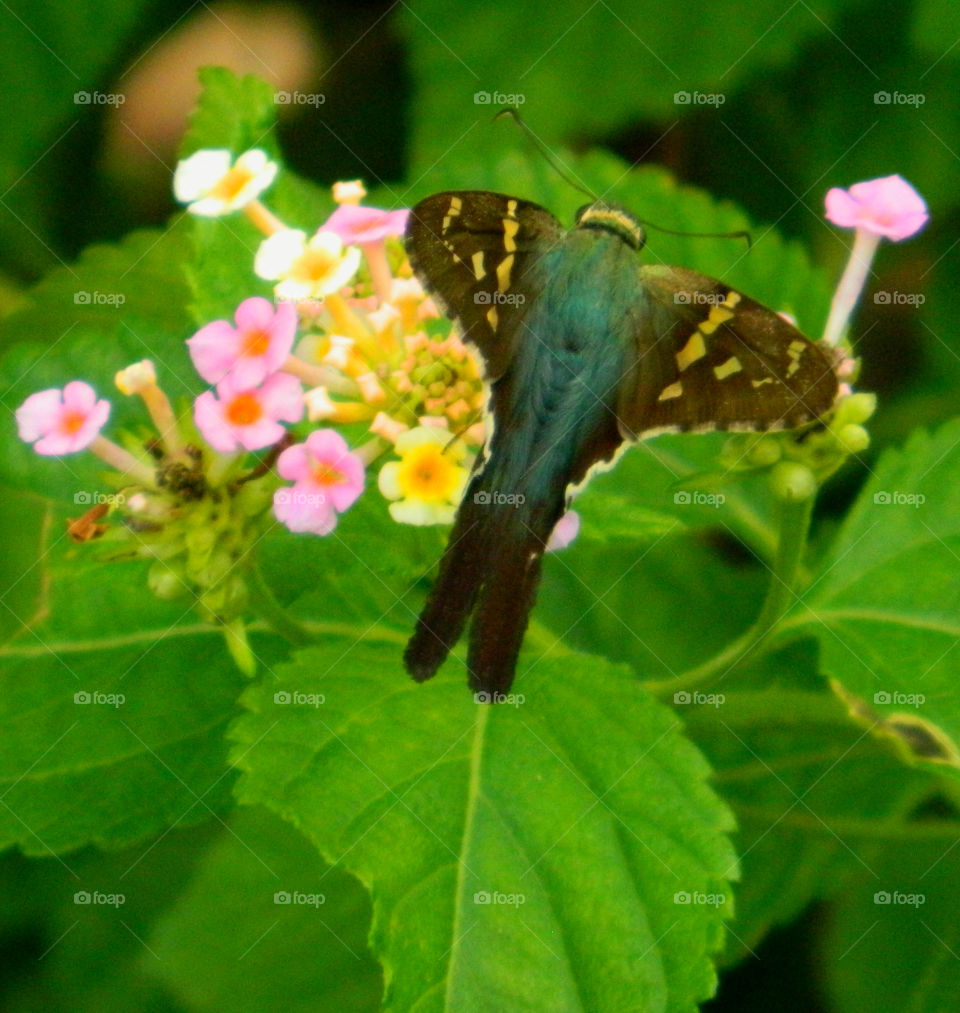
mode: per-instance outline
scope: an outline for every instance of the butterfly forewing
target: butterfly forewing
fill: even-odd
[[[506,372],[523,329],[518,325],[534,293],[525,290],[524,278],[533,261],[562,237],[564,230],[558,221],[541,206],[517,198],[486,191],[461,191],[438,193],[419,203],[411,212],[406,231],[406,246],[414,270],[440,305],[440,309],[459,325],[463,337],[477,347],[484,360],[487,380],[495,380]]]
[[[644,296],[643,322],[636,334],[635,360],[630,364],[617,402],[621,428],[629,440],[662,430],[748,429],[757,431],[798,427],[816,419],[830,410],[838,391],[833,352],[809,341],[782,317],[741,293],[709,277],[685,269],[654,266],[639,269]]]

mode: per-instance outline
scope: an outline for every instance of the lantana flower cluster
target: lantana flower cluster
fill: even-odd
[[[70,523],[71,538],[101,540],[110,555],[151,557],[150,588],[163,597],[192,594],[203,617],[229,625],[244,611],[249,550],[271,524],[279,522],[294,532],[327,535],[370,483],[377,485],[397,522],[421,525],[451,523],[483,436],[481,378],[476,364],[414,279],[400,241],[409,213],[362,206],[365,191],[359,181],[334,186],[337,209],[314,235],[286,227],[259,199],[276,177],[277,165],[256,149],[235,159],[226,151],[200,151],[178,164],[174,192],[192,214],[209,218],[242,211],[265,235],[251,262],[251,275],[274,283],[275,302],[255,295],[242,301],[229,320],[210,321],[186,341],[194,367],[210,388],[179,414],[159,384],[152,361],[137,362],[116,375],[119,391],[142,398],[157,433],[146,443],[123,434],[116,443],[102,434],[112,406],[81,379],[30,396],[16,413],[21,436],[40,454],[56,456],[90,450],[112,467],[106,479],[118,492]],[[352,450],[340,427],[361,438]],[[379,480],[367,483],[366,470],[376,465]],[[111,512],[119,515],[120,524],[101,524]]]

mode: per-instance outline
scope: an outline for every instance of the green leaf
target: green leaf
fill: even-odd
[[[547,556],[542,587],[534,616],[537,624],[549,628],[549,639],[541,638],[547,646],[556,636],[564,645],[629,664],[644,681],[668,681],[711,657],[746,629],[759,609],[767,573],[754,566],[745,567],[722,557],[714,546],[685,532],[676,521],[672,532],[647,545],[625,542],[597,547],[576,540],[565,552]],[[525,687],[524,665],[518,666],[519,688]]]
[[[138,847],[102,852],[89,848],[65,858],[27,858],[15,850],[0,856],[0,908],[3,912],[3,934],[11,953],[16,950],[19,959],[7,963],[14,975],[3,992],[4,1013],[33,1013],[41,1009],[95,1009],[104,1013],[128,1013],[132,1010],[178,1010],[169,991],[140,968],[150,930],[159,915],[189,883],[196,864],[209,848],[212,827],[167,832]]]
[[[817,676],[816,644],[807,638],[725,678],[678,707],[689,734],[707,756],[715,770],[714,785],[737,817],[736,846],[742,862],[742,878],[737,890],[737,918],[728,937],[727,962],[748,958],[772,927],[790,922],[814,901],[838,896],[868,869],[891,840],[911,839],[911,813],[919,802],[937,792],[937,780],[924,771],[905,769],[888,746],[865,735]]]
[[[32,612],[17,616],[16,633],[0,650],[0,787],[6,803],[0,810],[0,847],[17,843],[29,854],[61,853],[92,842],[116,848],[176,824],[191,825],[230,807],[231,772],[227,764],[223,736],[243,680],[227,656],[219,630],[191,621],[183,603],[159,603],[145,589],[145,564],[113,564],[108,570],[80,549],[43,542],[36,553],[42,593]],[[258,656],[268,663],[276,657],[276,641],[257,641]],[[60,524],[47,523],[41,529],[62,539]]]
[[[459,673],[418,687],[399,670],[396,648],[332,637],[322,648],[307,650],[277,672],[281,681],[253,686],[242,698],[250,712],[233,727],[242,801],[266,804],[302,829],[327,860],[350,870],[372,889],[374,904],[373,948],[385,965],[388,1009],[690,1010],[715,987],[709,957],[722,943],[722,917],[730,914],[725,885],[737,866],[724,834],[731,828],[729,816],[703,782],[708,768],[679,733],[672,713],[649,699],[625,669],[581,654],[543,660],[523,680],[524,695],[494,707],[474,702]],[[682,903],[684,892],[711,903]]]
[[[956,1008],[960,1002],[960,926],[955,915],[960,901],[960,878],[953,851],[960,828],[955,815],[951,822],[938,824],[932,820],[916,821],[914,839],[892,846],[836,904],[819,944],[820,959],[831,1009],[841,1013],[855,1013],[867,1009],[909,1010],[913,1013],[935,1013]]]
[[[367,894],[351,876],[323,864],[313,847],[293,828],[260,807],[235,813],[225,832],[200,861],[195,879],[150,934],[141,965],[145,972],[159,976],[190,1009],[242,1009],[247,1013],[282,1009],[297,1013],[329,1008],[348,1013],[365,1013],[377,1007],[382,985],[379,967],[366,948],[365,936],[369,928],[370,904]]]
[[[784,633],[798,630],[815,635],[821,644],[823,671],[838,682],[842,697],[855,715],[879,732],[888,735],[910,755],[960,772],[960,656],[955,649],[960,635],[960,419],[955,419],[933,434],[916,432],[902,451],[886,450],[845,522],[816,580],[784,624]]]
[[[197,106],[191,115],[189,128],[181,141],[180,154],[184,158],[203,148],[225,148],[239,155],[250,147],[264,148],[272,155],[277,153],[273,130],[275,119],[274,90],[268,82],[253,74],[240,77],[224,67],[204,67],[198,73],[203,90]]]

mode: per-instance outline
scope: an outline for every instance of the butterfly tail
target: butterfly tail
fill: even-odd
[[[472,689],[486,695],[490,702],[508,692],[514,677],[517,660],[540,579],[542,555],[553,524],[536,536],[528,529],[519,529],[511,525],[512,530],[499,532],[496,552],[488,562],[488,577],[480,592],[472,620],[468,658],[469,681]]]
[[[424,681],[432,677],[460,638],[476,601],[480,587],[487,574],[487,556],[490,531],[490,517],[475,496],[476,481],[470,485],[458,511],[448,544],[441,562],[438,577],[404,653],[404,664],[409,674],[417,681]]]

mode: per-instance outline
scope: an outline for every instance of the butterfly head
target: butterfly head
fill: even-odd
[[[645,244],[645,232],[639,221],[626,209],[618,204],[601,201],[596,201],[580,208],[576,215],[576,227],[581,228],[602,229],[615,235],[638,252]]]

